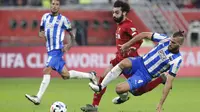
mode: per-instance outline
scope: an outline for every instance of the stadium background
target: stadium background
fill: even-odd
[[[5,112],[12,112],[16,111],[23,112],[46,112],[54,101],[60,100],[67,104],[70,112],[80,112],[79,107],[91,102],[92,98],[92,91],[89,90],[87,86],[88,81],[84,80],[80,80],[62,81],[54,71],[53,73],[53,79],[44,97],[42,104],[38,107],[34,106],[25,99],[23,95],[26,93],[30,93],[34,94],[39,86],[42,76],[42,70],[44,66],[46,58],[46,52],[44,40],[42,40],[37,36],[41,17],[44,13],[49,12],[49,6],[50,2],[47,0],[0,0],[0,90],[0,111]],[[166,112],[178,112],[199,111],[200,97],[199,98],[200,88],[199,90],[200,82],[200,24],[200,0],[194,0],[127,0],[130,4],[132,9],[128,16],[132,19],[139,32],[148,31],[170,34],[174,31],[180,29],[187,32],[187,38],[181,50],[184,60],[175,83],[172,91],[164,107]],[[115,0],[61,0],[61,13],[70,19],[73,26],[73,30],[76,35],[76,41],[73,48],[69,52],[64,55],[68,68],[87,72],[93,70],[97,71],[98,75],[102,74],[116,50],[115,46],[115,33],[116,25],[112,18],[112,4]],[[118,79],[111,84],[109,89],[102,101],[99,112],[118,112],[122,111],[127,112],[151,112],[155,111],[155,107],[162,93],[162,86],[160,86],[151,92],[140,97],[132,97],[130,101],[122,105],[114,106],[111,102],[112,98],[116,95],[114,90],[116,83],[125,80],[123,79]],[[141,55],[151,49],[155,45],[146,39],[143,46],[139,51]],[[109,104],[109,108],[105,106]]]

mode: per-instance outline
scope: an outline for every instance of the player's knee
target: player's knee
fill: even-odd
[[[124,93],[123,87],[119,85],[117,85],[116,88],[116,93],[119,94]]]
[[[52,69],[49,67],[43,69],[43,74],[50,74]]]
[[[67,80],[65,79],[69,79],[69,77],[67,76],[63,76],[62,74],[61,78],[62,76],[62,79]]]
[[[119,63],[119,67],[123,69],[124,68],[128,68],[132,66],[132,65],[131,61],[127,58],[123,60]]]
[[[70,72],[62,72],[61,75],[64,80],[71,78],[70,77]]]
[[[68,75],[61,75],[62,79],[66,80],[70,78]]]

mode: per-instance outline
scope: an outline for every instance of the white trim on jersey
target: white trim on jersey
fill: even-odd
[[[135,32],[131,34],[133,35],[131,36],[133,36],[137,33]]]

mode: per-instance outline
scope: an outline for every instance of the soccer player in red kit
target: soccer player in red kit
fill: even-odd
[[[130,11],[130,7],[128,3],[118,0],[114,3],[113,10],[113,18],[114,20],[117,24],[117,29],[115,34],[116,40],[116,45],[117,49],[116,56],[113,60],[110,61],[110,65],[107,68],[102,76],[100,77],[99,82],[100,83],[101,83],[107,73],[116,65],[121,61],[126,58],[129,57],[136,57],[140,55],[138,53],[137,50],[141,46],[142,42],[142,41],[137,42],[134,44],[132,46],[128,51],[122,54],[120,50],[121,46],[133,38],[134,38],[134,36],[138,34],[138,33],[132,21],[126,17],[128,12]],[[85,112],[92,112],[97,111],[97,108],[100,102],[101,98],[105,92],[106,90],[106,88],[105,88],[99,93],[94,93],[94,96],[92,105],[88,104],[86,104],[86,107],[81,107],[81,110]],[[145,88],[143,87],[140,91],[139,89],[137,94],[136,92],[136,95],[140,95],[146,92],[150,91],[149,87]],[[159,81],[159,85],[162,80],[161,78]],[[150,87],[152,88],[151,90],[154,88]],[[127,76],[126,78],[128,78]]]

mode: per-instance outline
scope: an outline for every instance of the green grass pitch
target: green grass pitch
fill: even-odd
[[[51,80],[50,84],[45,93],[41,103],[38,107],[29,102],[24,96],[25,93],[32,94],[36,94],[40,85],[42,78],[0,78],[0,112],[48,112],[51,104],[56,101],[61,101],[68,105],[68,112],[81,112],[80,107],[88,103],[91,103],[92,99],[92,95],[93,93],[88,86],[88,80],[63,80],[59,78],[55,78]],[[200,78],[177,78],[174,82],[172,91],[170,93],[164,105],[164,112],[200,112]],[[99,108],[99,112],[155,112],[156,106],[160,99],[162,92],[163,85],[159,85],[156,89],[139,97],[131,96],[130,100],[125,103],[120,105],[116,105],[112,104],[111,100],[116,96],[115,89],[116,84],[125,80],[121,78],[112,82],[108,87],[107,91],[103,98]]]

